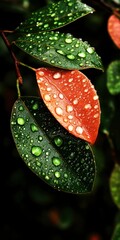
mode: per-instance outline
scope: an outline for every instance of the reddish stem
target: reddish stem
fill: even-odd
[[[16,57],[11,48],[11,44],[10,43],[5,35],[5,31],[2,31],[1,34],[4,41],[12,57],[14,61],[17,75],[19,82],[21,85],[23,82],[22,78],[19,68],[18,64],[19,66],[19,62]]]

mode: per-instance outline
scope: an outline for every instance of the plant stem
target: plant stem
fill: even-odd
[[[20,84],[24,83],[23,82],[21,74],[18,66],[19,64],[19,62],[16,57],[11,48],[11,44],[10,43],[5,35],[5,31],[1,31],[1,35],[10,53],[14,61],[16,70],[17,76],[18,79]]]
[[[34,71],[36,71],[36,69],[22,62],[19,62],[19,64],[30,69]]]
[[[107,138],[111,151],[112,157],[115,163],[119,162],[118,161],[117,158],[114,144],[112,138],[111,138],[109,133],[105,128],[104,131],[103,131]]]

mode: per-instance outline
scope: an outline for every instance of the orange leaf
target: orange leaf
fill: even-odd
[[[108,20],[108,27],[107,25],[108,32],[115,45],[119,48],[120,48],[120,19],[115,16],[116,15],[111,15]]]
[[[37,81],[42,98],[47,107],[53,115],[64,128],[66,128],[69,132],[75,136],[85,140],[93,144],[97,137],[100,121],[100,106],[97,93],[94,87],[90,81],[84,74],[77,70],[70,71],[66,70],[56,69],[40,68],[36,70],[36,75]]]

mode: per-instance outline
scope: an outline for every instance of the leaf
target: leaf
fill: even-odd
[[[112,240],[120,240],[120,224],[118,223],[115,228],[112,238]]]
[[[103,69],[101,59],[95,51],[94,48],[89,45],[86,41],[84,43],[82,40],[75,38],[70,34],[66,34],[58,32],[54,32],[53,31],[49,32],[45,32],[36,34],[30,34],[30,33],[22,36],[17,39],[15,43],[19,48],[42,62],[49,64],[49,65],[65,69],[81,69],[92,68]]]
[[[113,95],[119,94],[120,92],[120,60],[116,60],[112,62],[111,62],[108,67],[107,72],[107,87],[109,92]]]
[[[116,164],[115,165],[115,166],[111,175],[110,180],[110,188],[112,197],[114,202],[119,209],[120,207],[120,165]]]
[[[63,0],[56,3],[53,3],[46,6],[37,11],[33,12],[32,13],[30,17],[28,18],[22,23],[20,25],[17,29],[20,33],[37,33],[43,31],[47,31],[55,29],[57,29],[78,19],[90,13],[93,13],[94,9],[83,3],[79,0]]]
[[[93,144],[97,138],[100,121],[100,106],[97,94],[93,86],[88,78],[82,73],[77,70],[71,71],[67,71],[59,69],[40,68],[36,70],[36,77],[39,89],[42,97],[47,107],[64,128],[66,128],[69,132],[77,137],[81,138]]]
[[[120,19],[114,15],[111,15],[108,20],[108,22],[107,26],[108,32],[112,40],[116,46],[120,49]]]
[[[54,188],[61,191],[70,192],[76,194],[90,192],[92,189],[95,176],[95,163],[93,154],[91,149],[89,145],[85,141],[78,139],[67,132],[55,119],[51,114],[44,104],[43,101],[38,98],[32,97],[25,97],[16,101],[13,107],[11,117],[11,129],[14,140],[18,151],[20,155],[29,168],[39,177],[43,180],[48,184]]]

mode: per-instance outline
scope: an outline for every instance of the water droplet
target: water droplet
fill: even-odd
[[[68,177],[67,173],[64,173],[64,177],[67,178]]]
[[[68,119],[72,120],[73,119],[73,115],[68,115]]]
[[[38,103],[34,103],[32,107],[33,110],[37,110],[38,108]]]
[[[72,112],[73,111],[73,107],[71,105],[67,105],[67,112]]]
[[[58,157],[54,157],[53,156],[52,161],[55,166],[59,166],[61,163],[60,159]]]
[[[48,175],[46,175],[45,178],[47,180],[49,180],[50,179]]]
[[[83,132],[83,128],[79,126],[76,127],[76,131],[78,134],[82,134]]]
[[[50,95],[49,94],[45,94],[44,97],[45,100],[49,102],[51,99]]]
[[[33,146],[31,150],[33,155],[37,157],[41,155],[42,153],[42,148],[38,146]]]
[[[71,125],[69,125],[68,128],[69,131],[73,131],[73,126]]]
[[[59,107],[58,106],[55,110],[58,115],[62,115],[63,113],[63,112],[62,108]]]
[[[83,107],[86,109],[91,109],[91,104],[87,104]]]
[[[60,177],[60,174],[57,170],[55,173],[55,177],[58,178]]]
[[[86,57],[86,54],[83,52],[79,53],[78,52],[78,56],[84,58]]]
[[[62,55],[65,55],[65,53],[61,50],[57,50],[57,54],[58,53]]]
[[[66,38],[65,41],[67,43],[72,43],[72,39],[70,38]]]
[[[25,122],[24,118],[20,117],[17,119],[17,123],[22,126],[23,124],[24,126]]]
[[[24,110],[24,108],[21,104],[21,106],[19,106],[19,110],[22,111]]]
[[[87,53],[88,51],[91,55],[94,51],[94,48],[90,47],[88,47],[87,49]]]
[[[60,72],[56,72],[53,76],[54,79],[59,79],[61,77],[61,73]]]
[[[93,98],[93,100],[97,100],[98,98],[98,96],[96,94]]]
[[[64,97],[62,93],[60,93],[59,96],[60,99],[63,99]]]
[[[41,141],[43,140],[43,137],[42,136],[38,136],[38,140]]]
[[[67,58],[71,60],[74,60],[75,58],[75,56],[73,55],[67,55]]]
[[[56,146],[60,147],[62,145],[63,141],[64,140],[60,137],[55,137],[54,140],[54,144],[55,142]]]
[[[30,123],[30,128],[32,131],[33,132],[37,132],[38,130],[37,126],[36,125],[32,123],[31,125]]]
[[[78,99],[74,99],[73,103],[74,105],[78,104]]]

